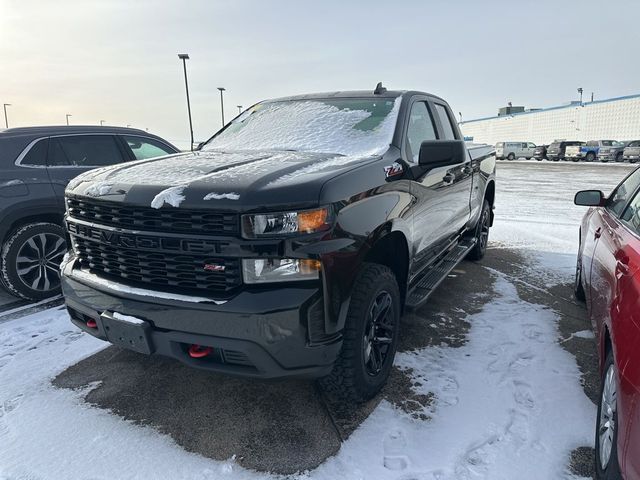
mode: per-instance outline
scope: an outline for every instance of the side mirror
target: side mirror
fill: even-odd
[[[605,201],[605,197],[602,191],[598,190],[586,190],[577,192],[574,198],[574,202],[576,205],[594,207],[603,206]]]
[[[422,142],[419,154],[419,165],[426,166],[432,168],[458,164],[464,162],[467,154],[464,141],[460,140],[434,140]]]

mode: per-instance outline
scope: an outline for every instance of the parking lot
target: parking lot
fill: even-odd
[[[81,474],[88,478],[195,478],[257,478],[265,475],[298,474],[303,478],[400,478],[404,479],[529,478],[591,477],[591,452],[598,382],[597,358],[585,308],[573,298],[571,283],[577,246],[577,227],[584,209],[571,204],[574,192],[584,188],[602,188],[607,194],[633,166],[618,164],[581,164],[517,161],[498,163],[496,218],[487,255],[481,263],[465,261],[451,273],[425,307],[403,316],[400,349],[392,379],[380,396],[358,408],[335,404],[308,381],[263,382],[212,375],[157,357],[147,357],[112,347],[75,330],[60,306],[25,307],[1,296],[5,311],[0,317],[0,442],[9,446],[0,453],[0,478],[59,478]]]

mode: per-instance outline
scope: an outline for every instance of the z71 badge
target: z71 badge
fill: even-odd
[[[387,178],[395,176],[400,175],[402,174],[404,170],[402,165],[396,162],[395,161],[392,165],[386,166],[384,167],[385,177]]]

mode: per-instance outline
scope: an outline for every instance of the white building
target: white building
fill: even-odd
[[[640,140],[640,94],[634,95],[589,102],[566,105],[502,116],[489,117],[461,122],[460,127],[465,137],[473,137],[473,141],[495,145],[499,141],[527,141],[539,144],[549,144],[555,139],[578,140],[584,141],[605,139],[622,140]]]

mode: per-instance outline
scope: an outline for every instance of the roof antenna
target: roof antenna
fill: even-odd
[[[388,90],[384,87],[383,88],[382,82],[379,82],[376,87],[373,93],[376,95],[379,95],[384,93]]]

